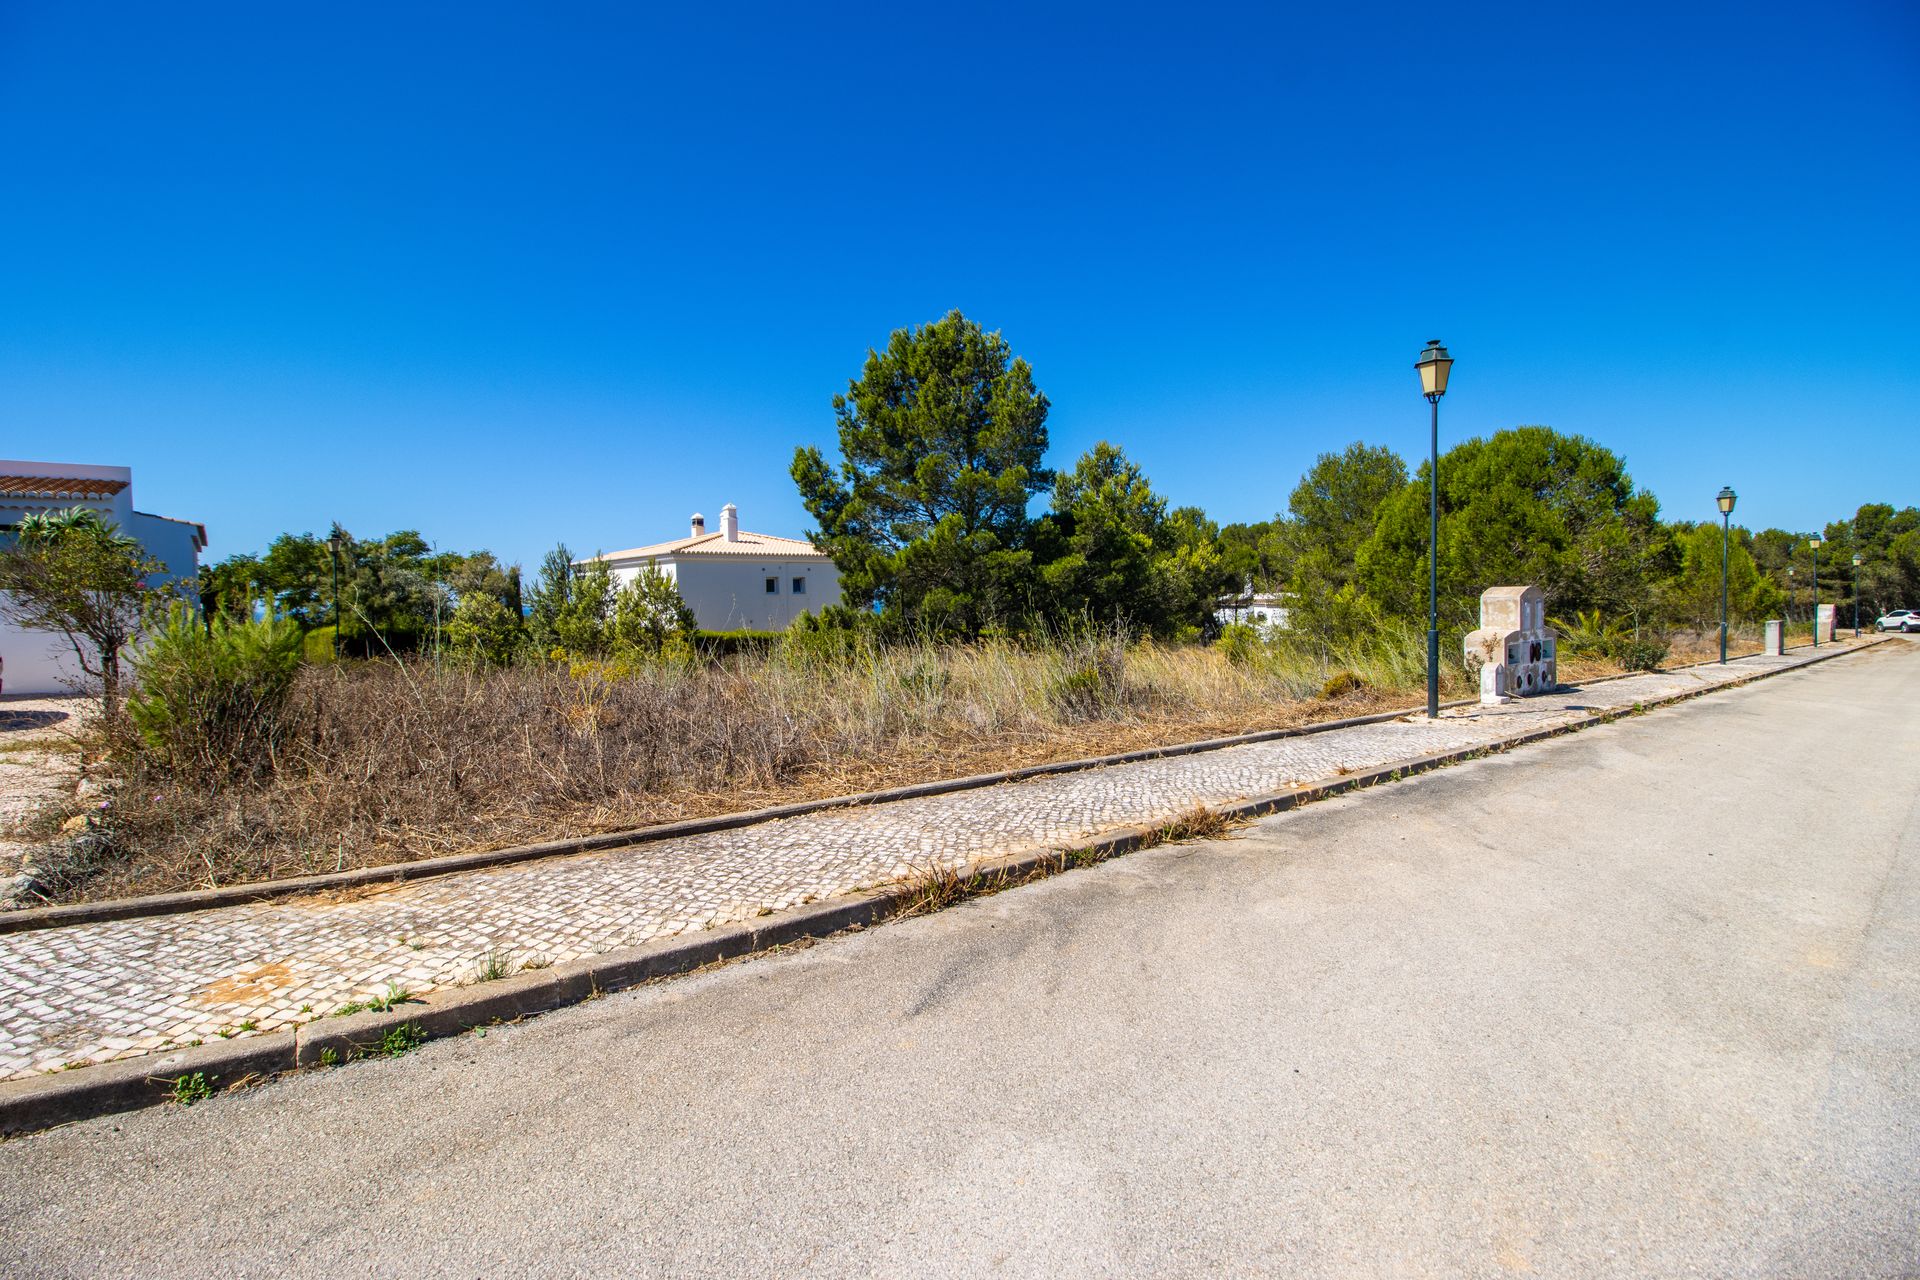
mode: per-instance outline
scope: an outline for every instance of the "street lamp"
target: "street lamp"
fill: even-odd
[[[1853,570],[1853,597],[1854,633],[1856,640],[1860,634],[1859,617],[1860,594],[1858,584],[1858,571],[1863,562],[1863,557],[1856,553],[1850,558]]]
[[[328,538],[331,567],[333,606],[333,625],[332,648],[334,660],[338,659],[340,647],[340,620],[338,575],[341,533],[337,523]]]
[[[1812,615],[1814,632],[1813,637],[1813,645],[1817,648],[1819,644],[1818,557],[1818,550],[1822,544],[1822,539],[1818,536],[1808,539],[1812,555]]]
[[[1736,504],[1737,495],[1731,487],[1723,486],[1716,499],[1719,510],[1723,517],[1723,545],[1722,590],[1720,632],[1720,662],[1724,665],[1727,660],[1728,636],[1728,550],[1730,531],[1730,515]]]
[[[1429,488],[1430,502],[1430,533],[1429,554],[1430,566],[1429,625],[1427,637],[1427,714],[1430,719],[1437,718],[1439,706],[1438,689],[1437,567],[1438,547],[1438,402],[1445,393],[1453,360],[1439,340],[1429,340],[1414,365],[1420,377],[1423,393],[1431,407],[1430,466]]]

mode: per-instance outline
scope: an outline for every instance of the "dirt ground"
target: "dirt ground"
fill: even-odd
[[[23,839],[23,829],[48,805],[70,801],[79,780],[80,751],[75,740],[91,701],[72,695],[0,697],[0,906],[4,906],[21,863],[32,850],[32,843]]]

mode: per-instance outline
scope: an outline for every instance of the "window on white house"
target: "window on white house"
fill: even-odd
[[[794,577],[792,580],[792,594],[804,594],[806,591],[806,579],[803,577]]]
[[[775,576],[770,576],[765,578],[765,592],[769,594],[777,594],[779,589],[779,579]]]

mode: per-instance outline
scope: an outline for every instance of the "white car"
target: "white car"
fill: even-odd
[[[1877,629],[1881,631],[1920,632],[1920,611],[1902,609],[1890,612],[1877,620]]]

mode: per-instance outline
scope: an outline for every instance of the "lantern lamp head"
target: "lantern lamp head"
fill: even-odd
[[[1731,487],[1723,487],[1719,492],[1716,499],[1719,511],[1724,515],[1730,515],[1735,507],[1737,495]]]
[[[1437,401],[1446,391],[1452,360],[1447,350],[1439,340],[1430,340],[1416,362],[1415,367],[1420,376],[1423,395],[1431,401]]]

